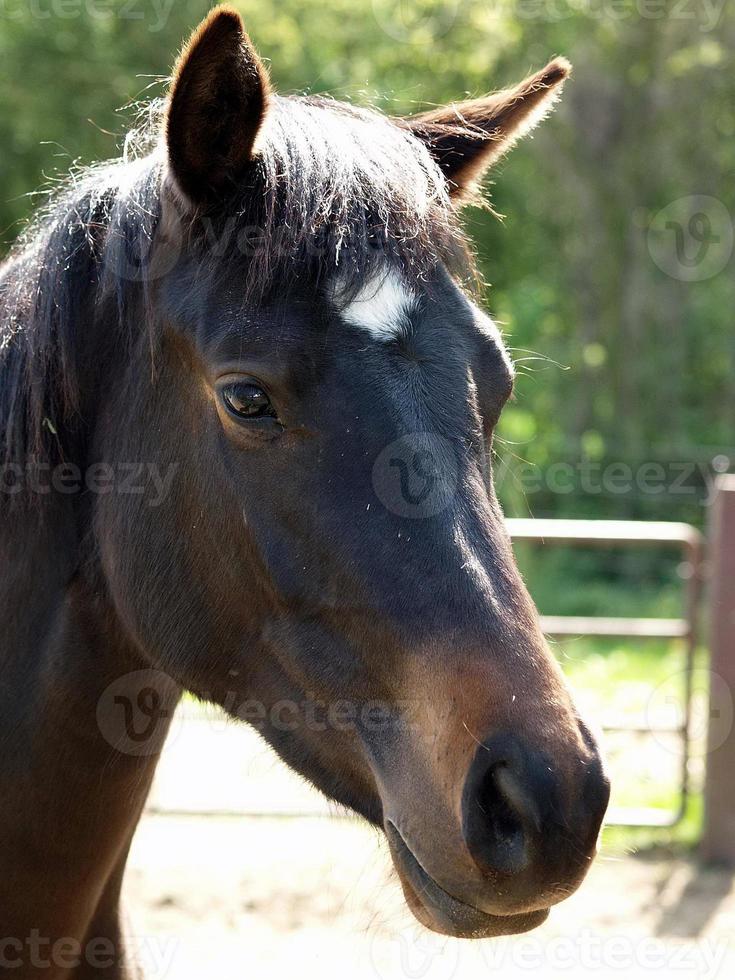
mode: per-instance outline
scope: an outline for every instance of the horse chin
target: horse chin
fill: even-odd
[[[423,868],[392,824],[388,823],[386,831],[394,864],[397,870],[407,904],[420,923],[432,931],[455,938],[488,938],[523,933],[534,929],[545,921],[549,913],[548,908],[517,914],[493,915],[465,903],[446,892]]]

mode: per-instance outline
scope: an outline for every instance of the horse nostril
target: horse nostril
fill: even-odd
[[[479,853],[473,853],[474,859],[491,871],[513,874],[522,871],[528,864],[527,842],[526,835],[516,802],[515,780],[505,763],[501,763],[488,771],[478,787],[476,806],[483,824],[479,838]]]
[[[550,905],[569,894],[582,880],[592,857],[607,799],[608,788],[601,762],[592,745],[587,755],[576,747],[559,762],[552,761],[542,750],[529,746],[518,736],[508,733],[498,733],[477,746],[465,778],[461,800],[461,823],[465,846],[478,870],[484,875],[487,887],[504,906],[517,909]]]
[[[535,759],[512,735],[499,735],[480,746],[470,767],[463,790],[462,809],[463,831],[466,845],[477,866],[487,874],[519,875],[535,860],[543,820],[541,810],[550,800],[552,789],[539,774],[540,767]]]

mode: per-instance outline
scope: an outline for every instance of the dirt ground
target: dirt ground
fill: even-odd
[[[538,973],[546,980],[573,977],[658,977],[706,980],[735,977],[735,878],[727,872],[701,869],[684,859],[601,856],[579,892],[557,908],[543,927],[523,937],[481,941],[453,941],[421,930],[406,909],[380,835],[355,820],[329,815],[323,801],[282,768],[247,730],[186,722],[177,730],[163,762],[151,802],[154,810],[143,819],[132,850],[126,889],[134,947],[148,978],[175,980],[239,980],[267,971],[270,976],[309,978],[339,977],[406,980],[473,980],[493,973],[506,980]],[[171,815],[172,808],[198,810],[203,804],[216,811],[235,810],[243,815]]]

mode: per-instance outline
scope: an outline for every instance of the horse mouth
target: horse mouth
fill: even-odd
[[[421,924],[433,931],[456,938],[485,938],[516,934],[526,932],[540,925],[548,916],[549,908],[520,914],[496,915],[490,914],[465,903],[448,893],[426,872],[393,824],[389,820],[385,826],[393,860],[401,882],[407,904]]]

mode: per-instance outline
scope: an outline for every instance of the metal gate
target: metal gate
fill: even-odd
[[[692,680],[697,641],[697,624],[703,577],[704,538],[697,529],[684,523],[553,519],[507,519],[506,524],[512,539],[569,545],[607,547],[671,546],[679,550],[687,564],[685,617],[679,619],[647,618],[572,617],[550,616],[541,617],[543,632],[556,637],[585,636],[679,639],[684,640],[684,710],[681,724],[673,727],[616,724],[605,726],[605,730],[628,732],[639,735],[674,734],[680,736],[682,757],[679,804],[672,812],[641,808],[620,808],[605,820],[609,825],[673,827],[685,813],[689,792],[689,765],[691,750],[691,723]]]

